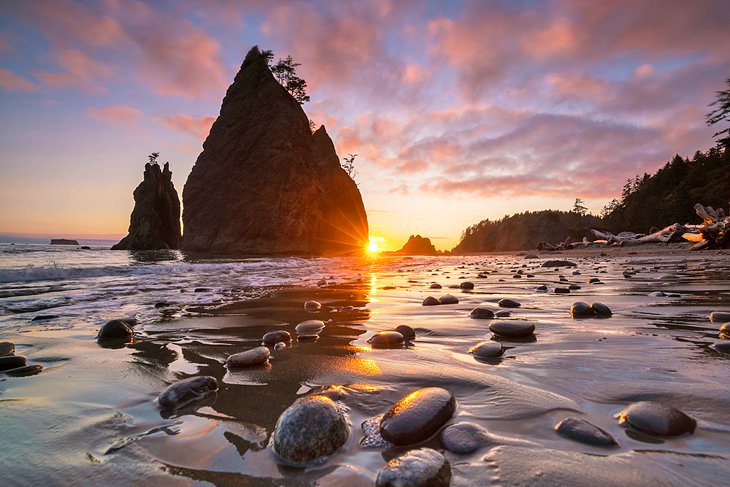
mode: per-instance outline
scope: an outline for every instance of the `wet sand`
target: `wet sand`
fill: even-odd
[[[720,324],[708,321],[710,311],[730,311],[730,255],[725,252],[690,253],[679,247],[641,247],[542,253],[534,260],[523,253],[459,257],[389,258],[348,266],[335,282],[319,287],[273,289],[268,297],[217,308],[197,305],[186,308],[181,319],[139,324],[133,343],[107,349],[96,343],[96,329],[81,324],[72,328],[35,325],[4,335],[29,362],[42,364],[45,370],[32,377],[0,379],[0,467],[12,484],[143,484],[163,481],[165,485],[372,485],[379,469],[396,454],[423,445],[442,451],[451,464],[452,485],[722,485],[730,475],[730,421],[727,415],[730,387],[726,379],[730,356],[713,350]],[[457,411],[450,423],[468,421],[486,428],[491,439],[474,453],[458,454],[445,450],[437,436],[417,445],[387,449],[362,447],[362,423],[383,414],[406,393],[433,385],[447,389],[456,397]],[[300,470],[277,463],[268,443],[278,416],[299,397],[333,388],[346,409],[352,430],[344,447],[322,465]],[[613,416],[630,403],[647,399],[677,407],[699,421],[695,433],[674,437],[651,436],[621,425]],[[172,381],[195,375],[210,375],[219,380],[219,392],[202,402],[175,412],[160,411],[154,399]],[[507,297],[522,303],[506,320],[530,320],[536,324],[534,340],[497,338],[486,328],[490,321],[471,319],[468,312],[477,305],[498,311],[497,300]],[[294,337],[291,347],[273,351],[270,364],[247,369],[226,369],[227,356],[259,345],[264,332],[285,329]],[[587,420],[615,436],[620,446],[609,450],[572,441],[557,434],[553,426],[570,415]],[[372,349],[367,340],[376,332],[410,324],[418,337],[403,349]],[[569,309],[577,301],[605,303],[614,313],[607,319],[571,319]],[[498,339],[506,350],[500,359],[478,362],[468,351],[475,343]],[[311,318],[328,323],[317,339],[297,340],[294,326]],[[425,296],[457,295],[455,305],[420,306]],[[561,258],[578,264],[570,268],[542,268],[542,261]],[[316,314],[304,310],[304,301],[315,299],[324,305]],[[568,294],[554,294],[552,289],[573,283],[582,286]],[[467,280],[474,283],[474,290],[449,289]],[[654,292],[676,293],[679,297],[653,297]],[[604,284],[588,284],[596,276]],[[444,289],[428,289],[432,281]],[[535,291],[543,283],[549,292]],[[624,270],[637,272],[626,279]]]

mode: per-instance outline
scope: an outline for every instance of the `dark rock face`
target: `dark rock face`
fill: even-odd
[[[470,318],[477,319],[490,319],[494,318],[494,313],[491,309],[478,307],[473,309],[470,313]]]
[[[585,420],[575,417],[568,417],[558,423],[555,427],[557,433],[566,438],[582,443],[599,447],[614,447],[619,445],[616,439],[609,433],[595,425]]]
[[[22,367],[26,365],[26,357],[10,355],[8,356],[0,357],[0,371],[3,371],[17,368]]]
[[[391,460],[379,471],[376,481],[376,487],[397,487],[414,486],[446,487],[450,485],[451,473],[449,461],[440,453],[428,447],[407,452]]]
[[[454,453],[461,454],[467,454],[477,450],[482,446],[490,442],[488,431],[477,424],[469,422],[461,422],[446,427],[441,433],[440,438],[442,443],[446,449]]]
[[[223,101],[220,113],[187,180],[183,192],[185,238],[183,248],[191,250],[227,254],[296,254],[337,255],[361,252],[368,242],[367,218],[357,185],[341,167],[333,144],[324,127],[311,134],[307,116],[297,101],[274,79],[258,47],[250,50]]]
[[[421,442],[433,436],[453,415],[456,409],[456,402],[454,396],[447,390],[436,387],[431,387],[414,391],[403,398],[390,409],[383,417],[380,424],[380,433],[384,439],[396,445],[408,445]]]
[[[347,440],[349,436],[349,428],[345,417],[334,401],[324,396],[310,396],[297,401],[283,412],[277,421],[273,437],[273,446],[276,453],[285,460],[297,466],[304,466],[308,463],[335,453]]]
[[[404,344],[404,336],[400,332],[394,331],[379,331],[368,340],[373,348],[402,348]]]
[[[165,162],[163,170],[158,164],[145,164],[144,179],[134,191],[135,205],[131,217],[128,235],[111,248],[114,250],[140,250],[173,249],[179,248],[181,237],[180,214],[180,203],[178,195],[172,182],[172,174],[169,168],[169,164]]]
[[[177,409],[203,398],[218,389],[218,384],[216,379],[211,376],[199,376],[192,377],[173,383],[161,392],[157,399],[158,403],[162,409]]]
[[[489,326],[490,331],[496,335],[511,338],[522,338],[530,336],[535,332],[535,326],[533,323],[525,321],[493,321]]]
[[[646,433],[663,436],[675,436],[693,432],[696,427],[696,420],[678,409],[660,403],[649,401],[641,401],[630,405],[619,413],[619,423],[628,425]]]
[[[132,328],[128,324],[121,320],[111,320],[103,325],[97,333],[97,340],[119,339],[133,336],[134,332]]]
[[[422,237],[419,235],[411,235],[408,240],[401,249],[395,252],[396,254],[409,255],[437,255],[438,253],[434,246],[431,242],[429,238]]]
[[[498,342],[488,342],[484,341],[486,342],[481,342],[474,346],[469,349],[469,353],[473,354],[476,359],[488,359],[501,356],[503,354],[503,350],[502,345]]]
[[[276,330],[265,334],[262,339],[262,343],[265,345],[274,345],[277,343],[282,342],[287,343],[291,342],[291,336],[289,332],[284,330]]]

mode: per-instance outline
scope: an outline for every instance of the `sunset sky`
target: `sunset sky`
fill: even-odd
[[[596,213],[619,192],[628,177],[656,170],[675,154],[689,155],[712,146],[713,129],[705,126],[707,107],[730,74],[730,11],[729,1],[449,1],[324,1],[320,2],[236,1],[0,1],[0,233],[66,236],[123,236],[126,232],[133,203],[132,191],[140,181],[148,153],[161,152],[160,160],[170,162],[179,194],[229,86],[248,49],[255,44],[301,63],[299,74],[308,82],[311,101],[303,107],[317,124],[325,124],[340,155],[357,154],[358,180],[373,234],[385,238],[380,247],[398,249],[411,233],[428,236],[439,249],[453,248],[465,226],[523,210],[570,209],[578,196]]]

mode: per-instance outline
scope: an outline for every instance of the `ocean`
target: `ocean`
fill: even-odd
[[[0,329],[19,329],[34,321],[61,327],[74,323],[98,326],[113,317],[133,317],[142,322],[179,318],[184,314],[187,307],[196,306],[212,307],[259,296],[277,287],[315,285],[320,279],[337,278],[353,268],[343,259],[261,258],[227,259],[188,258],[180,251],[111,251],[109,243],[102,245],[78,241],[82,247],[89,243],[89,249],[82,249],[78,246],[35,244],[0,244]]]

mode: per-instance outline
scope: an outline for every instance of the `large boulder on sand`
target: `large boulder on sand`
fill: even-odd
[[[135,204],[130,221],[129,234],[118,243],[111,250],[138,250],[175,249],[179,248],[181,237],[180,214],[180,201],[172,181],[172,174],[169,168],[169,164],[165,162],[163,170],[158,164],[146,163],[143,180],[133,192]]]
[[[183,193],[184,210],[183,217],[185,232],[184,249],[225,254],[280,254],[335,255],[352,253],[364,250],[368,240],[367,218],[357,185],[341,167],[333,143],[323,126],[312,134],[307,116],[297,101],[276,81],[257,46],[250,50],[223,101],[220,113],[186,182]]]

